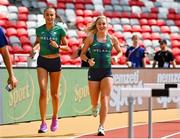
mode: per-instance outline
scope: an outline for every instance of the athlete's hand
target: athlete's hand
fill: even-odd
[[[94,66],[95,63],[94,58],[92,58],[88,60],[88,62],[91,67]]]
[[[59,48],[59,45],[55,42],[57,41],[52,40],[51,39],[49,44],[53,47],[55,48]]]
[[[16,88],[18,81],[14,75],[13,75],[9,77],[7,82],[9,83],[7,84],[10,84],[12,88],[12,89]]]
[[[118,61],[118,57],[117,56],[113,56],[112,59],[113,63],[117,63]]]
[[[36,52],[33,48],[29,56],[29,57],[33,59],[36,53]]]

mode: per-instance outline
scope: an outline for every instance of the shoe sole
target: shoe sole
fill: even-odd
[[[52,132],[54,132],[58,129],[57,128],[55,129],[51,129]]]
[[[42,131],[44,130],[38,130],[38,133],[45,133],[49,130]]]
[[[100,136],[104,136],[106,135],[100,132],[96,135]]]

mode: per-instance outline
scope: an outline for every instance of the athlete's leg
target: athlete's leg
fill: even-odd
[[[48,74],[47,70],[44,69],[39,67],[40,68],[37,68],[38,81],[40,90],[39,105],[40,109],[40,113],[42,122],[45,122],[46,118],[46,110],[47,92],[48,78]]]
[[[103,126],[104,126],[105,121],[107,113],[108,113],[108,109],[109,99],[113,84],[113,80],[112,77],[106,77],[102,79],[100,84],[101,96],[101,102],[100,117],[100,125]]]
[[[100,82],[98,81],[88,81],[89,89],[91,100],[91,104],[93,108],[97,106],[98,104],[99,95],[100,91]]]
[[[51,94],[52,100],[53,112],[53,116],[51,117],[56,118],[57,118],[58,109],[59,101],[59,94],[58,96],[59,92],[59,85],[60,81],[61,71],[56,71],[58,72],[50,72],[50,84]]]

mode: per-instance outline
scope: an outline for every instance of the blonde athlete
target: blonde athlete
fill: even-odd
[[[81,55],[81,59],[89,63],[90,67],[88,73],[88,82],[90,95],[91,99],[92,109],[92,115],[97,116],[99,111],[98,100],[100,95],[100,104],[101,102],[100,111],[100,121],[97,135],[101,136],[105,136],[104,129],[104,125],[107,113],[108,113],[108,106],[110,93],[112,89],[113,82],[111,68],[111,58],[112,60],[111,53],[113,46],[119,54],[115,57],[113,59],[116,63],[118,58],[122,55],[122,52],[119,46],[119,42],[117,38],[108,34],[108,27],[107,18],[104,16],[100,16],[88,27],[87,32],[89,34],[82,49]],[[86,53],[88,49],[90,49],[91,55],[91,59],[89,59],[86,55]]]

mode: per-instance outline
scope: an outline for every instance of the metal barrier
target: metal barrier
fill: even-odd
[[[150,98],[147,100],[149,101],[148,104],[148,138],[152,138],[152,103],[151,98],[154,97],[162,97],[160,96],[169,97],[180,96],[180,85],[178,84],[166,84],[150,83],[146,83],[145,85],[144,83],[144,88],[121,88],[121,97],[128,97],[129,110],[128,121],[128,136],[129,138],[133,138],[134,134],[133,129],[133,109],[134,97],[146,97]]]

